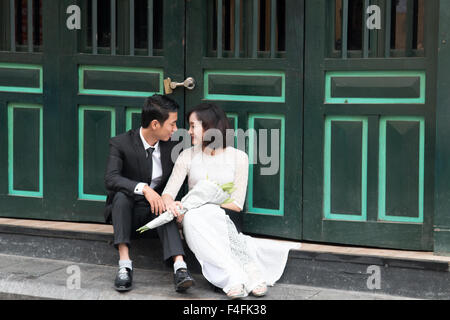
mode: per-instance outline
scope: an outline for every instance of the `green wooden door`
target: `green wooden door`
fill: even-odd
[[[318,241],[381,247],[427,250],[432,249],[433,206],[436,82],[437,1],[377,1],[322,0],[306,2],[305,112],[304,151],[304,239]],[[369,30],[366,26],[367,15],[364,9],[370,4],[376,4],[381,11],[380,29]]]
[[[1,167],[0,216],[83,221],[103,221],[102,215],[106,194],[103,179],[108,151],[108,141],[110,137],[140,126],[140,111],[145,97],[158,93],[163,93],[163,79],[169,75],[174,78],[184,78],[184,1],[154,1],[115,0],[111,1],[83,0],[73,1],[67,0],[17,1],[2,1],[2,12],[8,19],[2,24],[4,36],[0,56],[0,75]],[[65,24],[74,12],[67,9],[76,3],[81,10],[81,29],[70,30]],[[181,90],[172,96],[181,105],[180,115],[184,114],[184,96]],[[27,34],[34,34],[34,42],[41,46],[27,46]],[[39,26],[39,32],[32,30],[34,26]],[[32,21],[38,15],[41,21]],[[181,116],[180,125],[184,125]]]
[[[0,6],[0,69],[0,205],[1,215],[12,216],[19,215],[26,212],[32,217],[46,211],[47,204],[43,199],[44,192],[48,181],[54,180],[54,174],[49,174],[48,179],[44,179],[44,173],[48,165],[53,166],[57,164],[53,161],[46,162],[45,154],[49,151],[48,144],[53,142],[55,137],[45,136],[44,125],[49,122],[44,121],[47,111],[43,106],[50,101],[44,95],[47,89],[43,78],[45,73],[44,68],[49,62],[42,53],[44,49],[42,36],[43,32],[42,23],[42,6],[36,6],[34,10],[34,19],[25,14],[34,4],[30,1],[20,1],[16,7],[11,7],[12,1],[1,1]],[[11,32],[11,26],[15,26],[15,32]],[[19,21],[16,26],[15,21]]]
[[[295,239],[301,239],[302,158],[303,62],[303,1],[292,0],[264,1],[213,1],[193,0],[187,2],[186,55],[186,76],[193,77],[197,84],[196,89],[186,93],[186,110],[201,102],[209,102],[217,104],[226,111],[233,126],[247,137],[247,144],[238,144],[244,140],[237,137],[236,142],[238,148],[247,152],[250,160],[249,181],[244,217],[244,231],[252,233],[270,235]]]
[[[75,148],[66,153],[78,154],[76,159],[72,158],[77,167],[70,180],[70,188],[77,198],[72,200],[74,204],[72,211],[79,219],[85,216],[91,219],[102,219],[98,215],[102,210],[106,198],[103,179],[108,151],[108,141],[110,137],[140,126],[140,114],[144,99],[156,93],[164,94],[163,79],[169,75],[173,77],[184,77],[184,57],[182,41],[184,33],[184,1],[123,1],[83,1],[78,2],[82,11],[87,17],[83,21],[81,30],[73,33],[71,38],[65,38],[68,44],[60,46],[68,49],[67,56],[61,53],[65,70],[63,83],[67,84],[66,91],[62,96],[62,104],[72,106],[67,111],[67,118],[78,120],[71,123],[71,128],[66,128],[68,132],[77,132]],[[184,103],[183,92],[177,92],[172,96],[181,106],[180,114],[184,113]],[[67,66],[71,69],[68,73]]]
[[[245,231],[296,239],[301,239],[303,64],[303,1],[286,0],[270,1],[218,0],[214,1],[112,0],[14,0],[2,2],[0,70],[0,138],[1,216],[80,221],[101,221],[105,197],[103,178],[110,137],[139,126],[140,108],[146,96],[164,92],[163,80],[167,78],[180,82],[189,77],[195,77],[197,87],[191,91],[179,87],[170,95],[181,105],[179,126],[184,127],[184,111],[203,101],[210,101],[224,107],[236,129],[242,129],[247,144],[237,146],[250,154],[251,161],[248,194],[245,210]],[[81,13],[81,29],[68,29],[66,22],[76,26],[71,5],[78,5]],[[27,48],[27,31],[34,26],[36,47],[31,50]],[[40,14],[41,22],[32,20]],[[35,14],[26,15],[27,9]]]

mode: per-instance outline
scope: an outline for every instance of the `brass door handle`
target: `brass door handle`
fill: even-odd
[[[181,82],[172,82],[171,78],[168,78],[164,80],[165,95],[166,94],[171,94],[175,88],[176,89],[178,87],[184,87],[188,89],[189,90],[193,90],[195,87],[195,82],[194,78],[190,77],[188,77],[185,81]]]

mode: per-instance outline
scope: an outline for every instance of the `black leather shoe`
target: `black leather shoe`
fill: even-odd
[[[179,268],[174,275],[174,278],[175,288],[177,292],[183,292],[185,291],[192,286],[196,284],[194,280],[191,276],[189,272],[186,268]]]
[[[131,269],[127,268],[123,267],[125,268],[120,268],[116,276],[116,278],[114,284],[115,289],[120,292],[128,291],[132,289],[132,282],[133,272]]]

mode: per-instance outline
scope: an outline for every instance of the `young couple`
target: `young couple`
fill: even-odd
[[[167,96],[155,95],[146,99],[142,111],[142,126],[110,139],[110,149],[105,177],[105,183],[108,193],[104,218],[114,226],[114,244],[119,253],[119,267],[114,284],[117,291],[129,291],[132,287],[133,269],[129,253],[130,241],[136,234],[136,230],[165,211],[171,212],[177,219],[156,229],[162,245],[164,260],[173,260],[175,290],[181,293],[195,284],[184,260],[184,253],[177,222],[182,224],[185,241],[200,263],[204,277],[215,286],[221,288],[231,299],[244,297],[251,293],[256,296],[264,296],[268,286],[272,285],[282,276],[289,250],[299,245],[264,239],[256,239],[240,233],[230,216],[239,216],[244,206],[248,176],[248,157],[246,153],[226,145],[226,131],[230,127],[225,112],[213,104],[200,104],[188,113],[189,129],[193,147],[182,151],[174,163],[171,154],[176,142],[171,141],[171,137],[177,129],[178,104]],[[183,215],[178,214],[182,204],[175,199],[187,175],[189,190],[199,181],[206,179],[222,184],[234,181],[235,190],[231,195],[233,202],[220,205],[206,204]],[[219,130],[223,136],[222,148],[213,147],[204,137],[209,129]]]

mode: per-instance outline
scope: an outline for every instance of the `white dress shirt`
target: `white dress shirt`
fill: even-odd
[[[152,178],[150,188],[154,189],[160,182],[162,178],[162,171],[161,156],[159,142],[158,140],[154,146],[150,146],[145,139],[142,134],[142,126],[140,129],[140,137],[143,144],[144,149],[153,148],[155,149],[152,154]],[[148,184],[144,182],[141,182],[136,185],[134,192],[139,195],[143,195],[143,188]],[[146,152],[147,158],[149,153]]]

